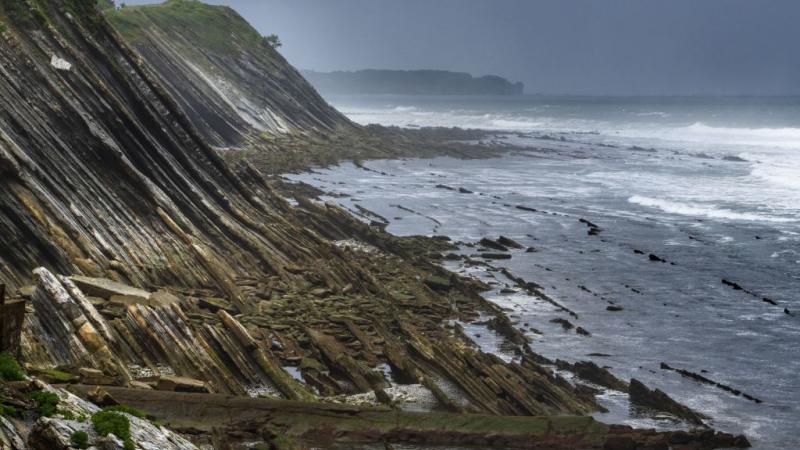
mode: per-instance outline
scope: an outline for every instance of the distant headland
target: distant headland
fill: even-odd
[[[302,73],[308,81],[324,94],[390,94],[413,95],[522,95],[524,91],[524,84],[520,82],[514,83],[500,76],[490,75],[475,77],[467,73],[438,70],[386,70],[366,69],[368,70],[348,71],[320,72],[306,70]]]

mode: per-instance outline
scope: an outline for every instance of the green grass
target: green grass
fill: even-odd
[[[130,413],[129,411],[141,412],[132,408],[123,407],[118,410],[112,410],[106,409],[96,413],[91,418],[95,431],[102,436],[106,436],[111,433],[123,440],[123,448],[126,450],[133,450],[137,447],[131,438],[130,429],[130,420],[120,412]]]
[[[124,441],[125,440],[130,439],[130,420],[122,414],[115,411],[107,411],[103,410],[96,413],[92,416],[91,420],[95,430],[102,436],[106,436],[109,434],[113,434]]]
[[[21,381],[25,379],[25,373],[11,354],[7,352],[2,352],[0,355],[0,380],[7,381]]]
[[[0,404],[0,415],[5,416],[13,416],[17,415],[17,410],[14,406],[8,405]]]
[[[128,6],[119,10],[105,10],[104,13],[113,26],[128,39],[135,42],[145,39],[145,30],[150,27],[156,27],[170,34],[179,34],[201,47],[223,53],[235,50],[235,43],[249,48],[259,45],[264,45],[262,36],[240,16],[229,7],[208,5],[196,0],[168,0],[161,4],[154,5]]]
[[[39,372],[43,377],[54,383],[68,383],[73,381],[77,378],[72,374],[55,369],[47,369]],[[34,374],[37,374],[34,369]]]
[[[103,411],[119,412],[126,413],[135,417],[144,419],[146,416],[144,412],[135,408],[129,406],[123,405],[116,405],[114,406],[110,406],[103,408]]]
[[[70,437],[71,442],[73,447],[80,449],[84,449],[88,448],[88,442],[89,438],[88,434],[84,431],[74,431]]]
[[[43,417],[49,417],[53,415],[57,412],[57,407],[59,400],[59,398],[57,394],[50,392],[40,390],[38,391],[34,391],[29,394],[30,398],[36,402],[36,412]]]

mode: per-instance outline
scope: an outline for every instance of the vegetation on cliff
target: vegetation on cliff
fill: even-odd
[[[264,38],[230,7],[209,5],[196,0],[168,0],[160,4],[135,6],[103,11],[114,25],[132,44],[147,43],[147,30],[152,27],[179,30],[185,38],[200,47],[221,54],[227,52],[256,47],[264,43]]]

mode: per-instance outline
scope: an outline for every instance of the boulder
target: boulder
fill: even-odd
[[[114,378],[107,375],[100,370],[92,368],[83,367],[77,370],[82,384],[93,385],[115,385],[116,381]]]
[[[176,304],[180,302],[180,298],[173,294],[165,290],[160,290],[151,294],[147,304],[152,307],[162,307],[171,305]]]
[[[330,289],[324,288],[316,288],[318,289],[313,289],[310,293],[315,296],[320,298],[324,298],[329,296],[333,294],[333,293]]]
[[[104,389],[99,386],[96,386],[90,391],[86,394],[86,398],[95,404],[102,407],[119,405],[119,403]]]
[[[133,287],[104,278],[95,278],[80,276],[73,276],[69,278],[85,295],[92,297],[97,297],[110,300],[112,296],[121,296],[139,299],[139,303],[146,304],[149,299],[151,294],[147,291]]]
[[[133,380],[129,382],[129,386],[132,388],[139,389],[152,390],[153,388],[151,385],[144,382],[139,381],[135,380]]]
[[[187,392],[208,393],[210,392],[205,382],[195,379],[187,377],[165,375],[160,377],[154,389],[162,391]]]
[[[452,284],[450,279],[440,276],[436,275],[432,275],[424,279],[424,284],[430,288],[435,291],[446,291],[452,288]]]
[[[523,246],[514,240],[510,238],[504,236],[500,236],[497,240],[497,243],[509,248],[521,249],[524,247]]]

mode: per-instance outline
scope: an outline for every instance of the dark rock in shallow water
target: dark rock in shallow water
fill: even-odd
[[[722,279],[722,283],[728,286],[729,286],[735,290],[745,290],[737,283],[733,282],[726,279]]]
[[[524,247],[523,246],[514,240],[510,238],[504,236],[501,236],[497,239],[497,243],[504,246],[510,248],[521,249]]]
[[[763,401],[751,395],[744,393],[739,390],[717,382],[697,373],[682,369],[674,368],[663,362],[660,365],[661,369],[676,372],[683,376],[694,380],[698,382],[715,386],[734,395],[743,397],[756,403],[761,403]]]
[[[556,318],[549,321],[552,323],[560,324],[565,330],[570,330],[574,328],[573,324],[567,320],[562,318]]]
[[[589,229],[587,233],[590,236],[595,236],[600,234],[603,230],[595,224],[585,219],[582,218],[578,221],[586,225]]]
[[[747,162],[747,160],[738,156],[734,156],[730,155],[722,158],[722,160],[732,162]]]
[[[512,255],[505,253],[481,253],[481,257],[485,259],[500,260],[511,259]]]
[[[625,309],[621,306],[615,305],[610,305],[606,307],[606,311],[617,312],[624,310]]]
[[[629,386],[629,393],[631,402],[637,405],[668,413],[678,418],[697,425],[704,425],[704,420],[706,417],[679,403],[674,400],[665,393],[657,389],[652,390],[636,379],[631,379]]]
[[[655,262],[659,262],[664,263],[668,262],[666,260],[656,255],[651,253],[648,257],[650,261]]]
[[[559,368],[569,370],[576,374],[578,377],[604,387],[622,392],[628,392],[628,384],[614,376],[606,369],[598,366],[594,363],[589,361],[580,361],[571,365],[562,361],[556,361]]]
[[[500,251],[508,251],[508,247],[507,247],[501,243],[488,238],[482,238],[478,243],[482,246],[488,248]]]

